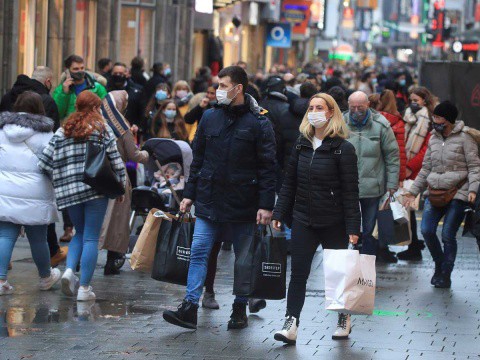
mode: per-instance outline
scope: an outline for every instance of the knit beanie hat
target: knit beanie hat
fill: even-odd
[[[458,115],[458,110],[456,106],[449,101],[444,101],[435,107],[433,114],[444,118],[449,122],[453,124],[456,120]]]

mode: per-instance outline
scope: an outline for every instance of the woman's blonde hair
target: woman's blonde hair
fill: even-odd
[[[173,94],[175,94],[179,87],[180,88],[187,88],[187,91],[190,92],[191,92],[191,89],[188,83],[184,80],[180,80],[176,82],[172,91]]]
[[[325,101],[329,110],[333,112],[332,116],[325,129],[325,137],[339,137],[345,139],[348,137],[348,129],[346,124],[343,118],[342,113],[333,97],[325,93],[320,93],[313,96],[309,101],[309,107],[312,100],[316,98],[320,98]],[[304,116],[301,124],[299,129],[301,134],[306,138],[312,142],[315,133],[315,129],[310,123],[307,116],[308,110]]]

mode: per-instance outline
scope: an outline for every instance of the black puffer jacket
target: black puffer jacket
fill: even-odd
[[[347,234],[360,235],[361,214],[360,216],[357,159],[354,147],[347,141],[337,137],[333,138],[326,138],[318,149],[314,151],[311,142],[301,135],[290,158],[281,192],[274,210],[273,219],[289,224],[291,223],[293,210],[293,218],[303,224],[317,228],[333,226],[345,222]]]
[[[193,144],[193,160],[190,170],[190,175],[183,194],[185,198],[194,200],[196,216],[219,222],[255,222],[258,209],[272,210],[275,202],[275,140],[272,125],[268,118],[260,113],[260,109],[254,99],[247,95],[244,104],[236,106],[216,106],[204,113],[198,127]]]

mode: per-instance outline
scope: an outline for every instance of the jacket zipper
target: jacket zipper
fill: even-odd
[[[330,189],[330,192],[335,206],[337,206],[337,204],[333,190],[334,189]]]
[[[308,178],[309,182],[308,201],[308,207],[309,221],[310,225],[312,225],[311,206],[311,169],[312,165],[316,150],[312,147],[313,153],[312,151],[312,156],[310,161]]]

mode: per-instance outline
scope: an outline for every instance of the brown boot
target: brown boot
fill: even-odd
[[[68,251],[68,247],[60,247],[57,253],[52,257],[51,258],[51,266],[54,267],[58,266],[61,263],[66,260],[67,255]]]
[[[66,227],[64,231],[64,233],[60,238],[60,242],[69,242],[72,240],[73,236],[73,227]]]

